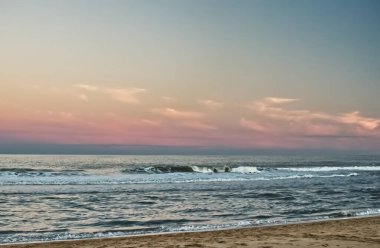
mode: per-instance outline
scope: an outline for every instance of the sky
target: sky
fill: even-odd
[[[380,2],[376,0],[216,0],[147,0],[131,1],[69,0],[39,1],[0,0],[0,152],[27,152],[39,145],[44,148],[38,152],[49,152],[50,147],[129,147],[153,147],[236,150],[275,149],[323,149],[380,151]]]

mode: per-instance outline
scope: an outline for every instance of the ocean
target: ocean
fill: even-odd
[[[0,155],[0,243],[10,243],[124,236],[173,232],[199,231],[280,224],[361,216],[380,215],[380,155],[342,155],[313,156],[309,155],[279,156],[127,156],[31,155]]]

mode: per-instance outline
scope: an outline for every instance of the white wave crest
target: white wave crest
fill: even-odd
[[[205,173],[210,173],[215,172],[212,170],[214,169],[210,167],[198,166],[191,166],[194,172]]]
[[[364,216],[379,215],[380,213],[380,209],[367,209],[363,210],[344,210],[338,213],[338,216],[348,217],[353,216]]]
[[[216,167],[196,166],[191,166],[193,171],[195,172],[206,173],[229,173],[227,172],[236,173],[242,173],[244,174],[257,173],[259,172],[257,168],[256,167],[248,166],[232,167],[232,168],[227,166],[223,167]]]
[[[246,174],[253,173],[257,173],[259,172],[256,167],[242,166],[241,167],[233,168],[232,167],[231,172],[236,173],[242,173]]]
[[[309,174],[303,175],[296,175],[280,177],[276,177],[271,179],[271,180],[275,179],[279,180],[286,179],[294,179],[311,178],[328,178],[341,177],[345,177],[358,176],[358,174],[356,173],[352,173],[348,174],[335,174],[322,176],[318,176]]]
[[[363,216],[372,215],[376,215],[380,214],[380,209],[367,209],[367,210],[356,212],[358,213],[354,213],[358,216]]]

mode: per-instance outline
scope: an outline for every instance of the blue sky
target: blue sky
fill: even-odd
[[[124,145],[218,147],[228,144],[231,149],[318,149],[323,148],[348,149],[377,149],[380,144],[380,74],[379,70],[380,48],[380,2],[375,0],[315,1],[246,1],[242,0],[228,1],[199,0],[189,1],[13,1],[1,0],[0,5],[0,31],[2,35],[0,66],[0,139],[3,144],[37,144],[92,145]]]

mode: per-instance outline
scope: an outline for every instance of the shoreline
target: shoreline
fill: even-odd
[[[242,247],[246,246],[263,247],[286,247],[316,245],[327,247],[347,247],[351,246],[380,247],[380,215],[373,216],[364,216],[323,220],[314,220],[302,222],[270,225],[249,227],[241,227],[228,229],[199,231],[177,232],[160,233],[156,234],[146,234],[116,237],[108,237],[51,241],[39,241],[23,243],[14,243],[0,244],[0,248],[42,248],[49,247],[53,248],[74,247],[94,248],[119,247],[149,247],[153,242],[155,247]]]

